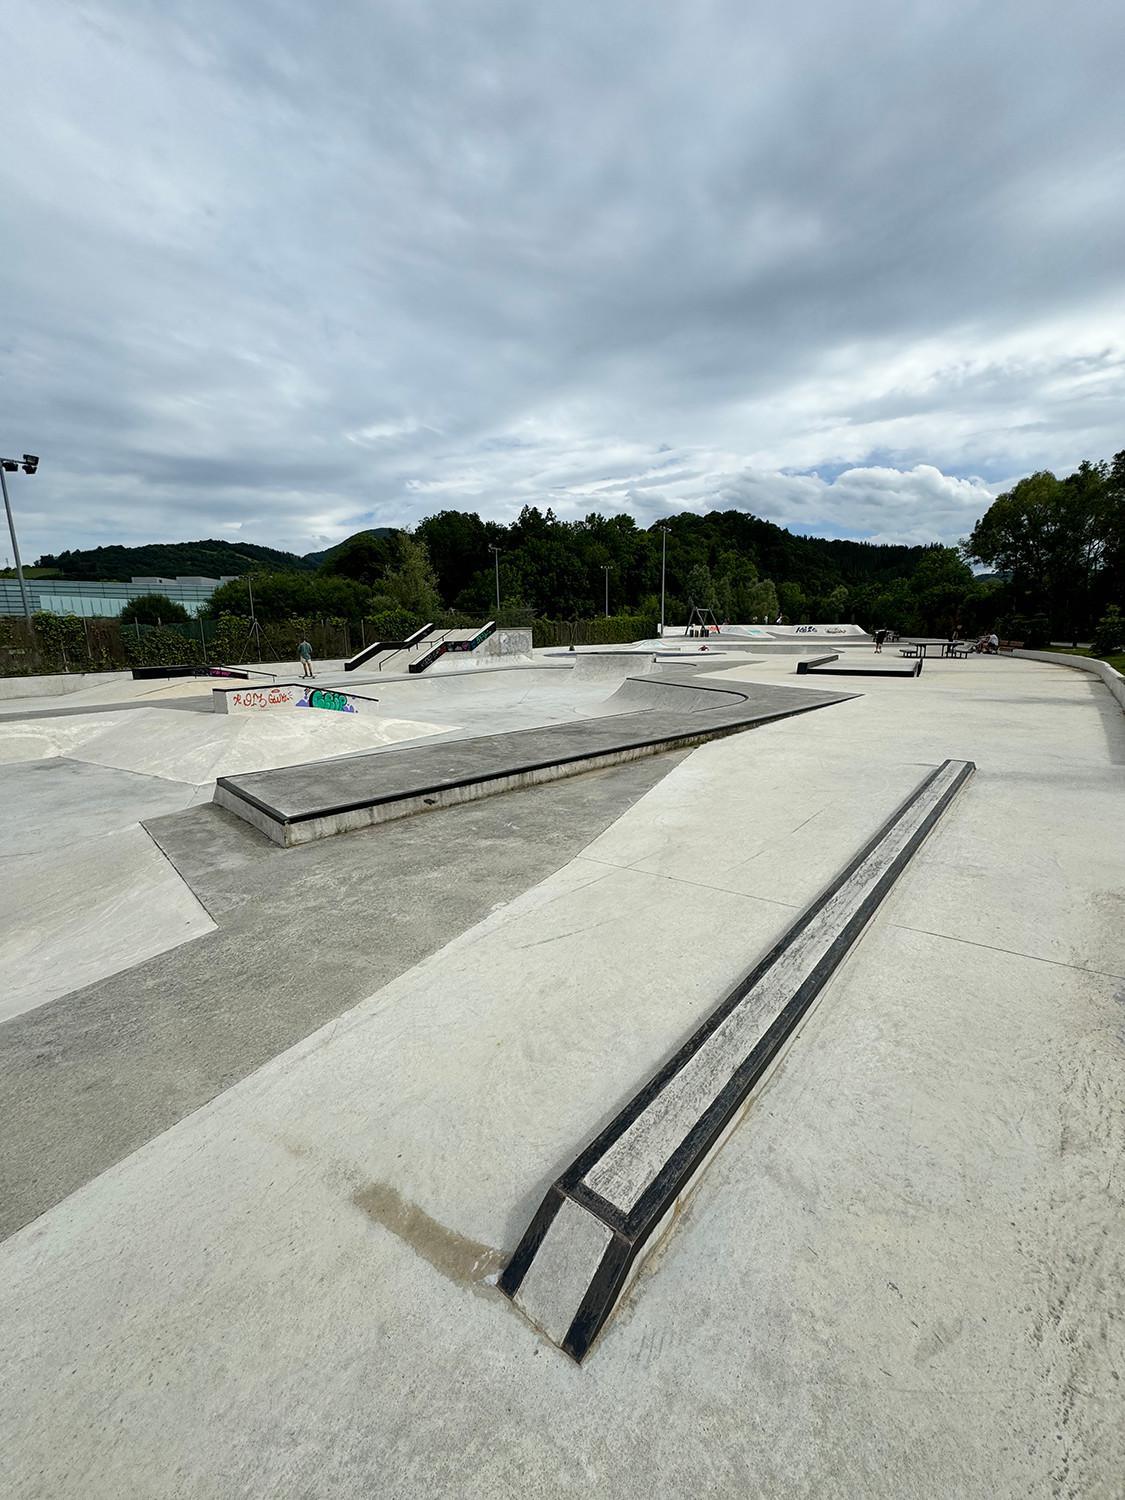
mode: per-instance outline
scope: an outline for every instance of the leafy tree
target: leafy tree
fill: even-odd
[[[388,571],[395,567],[399,555],[398,540],[403,533],[386,529],[358,532],[327,553],[318,570],[321,575],[347,578],[369,586],[375,585]]]
[[[688,571],[685,584],[686,593],[691,607],[699,609],[715,609],[719,603],[719,597],[708,567],[703,563],[696,563]]]
[[[424,544],[404,532],[396,536],[397,565],[381,577],[374,591],[371,606],[374,613],[398,610],[417,618],[420,624],[425,623],[440,611],[441,604],[436,577]]]
[[[824,598],[821,605],[823,623],[846,623],[849,599],[847,587],[841,584],[829,592]]]
[[[157,626],[175,623],[186,623],[190,617],[184,606],[163,594],[154,592],[137,596],[127,602],[121,611],[120,618],[123,624],[137,623]]]
[[[973,586],[973,575],[956,548],[937,545],[926,549],[910,581],[910,588],[915,604],[915,613],[921,616],[922,630],[953,635],[959,630],[963,606]]]
[[[224,613],[251,618],[250,589],[253,588],[254,614],[261,622],[281,621],[296,617],[341,619],[358,622],[370,609],[371,591],[364,585],[349,579],[306,573],[284,572],[254,575],[250,583],[242,579],[220,586],[209,600],[208,614],[216,618]]]

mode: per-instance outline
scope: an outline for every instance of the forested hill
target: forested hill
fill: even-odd
[[[46,554],[38,560],[37,566],[57,570],[64,578],[78,580],[127,581],[136,576],[199,576],[215,578],[226,575],[241,575],[264,568],[275,570],[314,570],[318,561],[257,544],[210,539],[183,543],[156,543],[133,547],[115,545],[82,550],[68,550],[55,555]]]

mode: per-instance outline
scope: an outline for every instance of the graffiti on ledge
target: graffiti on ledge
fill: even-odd
[[[350,713],[356,713],[357,709],[347,694],[326,689],[313,689],[307,691],[306,696],[297,701],[296,708],[311,708]]]
[[[286,706],[292,703],[291,689],[284,687],[273,687],[269,688],[240,690],[232,694],[233,705],[242,708],[264,708]]]

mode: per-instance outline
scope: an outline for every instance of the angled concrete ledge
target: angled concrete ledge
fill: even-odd
[[[757,684],[706,684],[699,680],[647,677],[626,680],[611,699],[623,712],[524,730],[353,756],[217,779],[214,801],[261,830],[276,843],[289,846],[415,814],[703,742],[841,702],[852,695]]]
[[[824,986],[939,818],[975,769],[971,762],[947,760],[927,777],[816,902],[668,1062],[552,1184],[498,1284],[541,1332],[579,1362],[585,1357],[647,1253],[745,1110],[752,1091],[780,1056]]]
[[[855,665],[842,663],[838,653],[804,660],[797,664],[796,671],[798,675],[835,676],[847,676],[912,678],[921,675],[923,664],[921,656],[909,666],[877,667],[873,665]]]

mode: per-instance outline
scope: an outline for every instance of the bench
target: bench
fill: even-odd
[[[1010,653],[1017,649],[1023,649],[1025,643],[1021,640],[1000,640],[998,646],[998,652],[1006,652]]]
[[[916,647],[912,647],[908,648],[901,648],[899,654],[903,657],[917,657],[920,653],[920,648]]]

